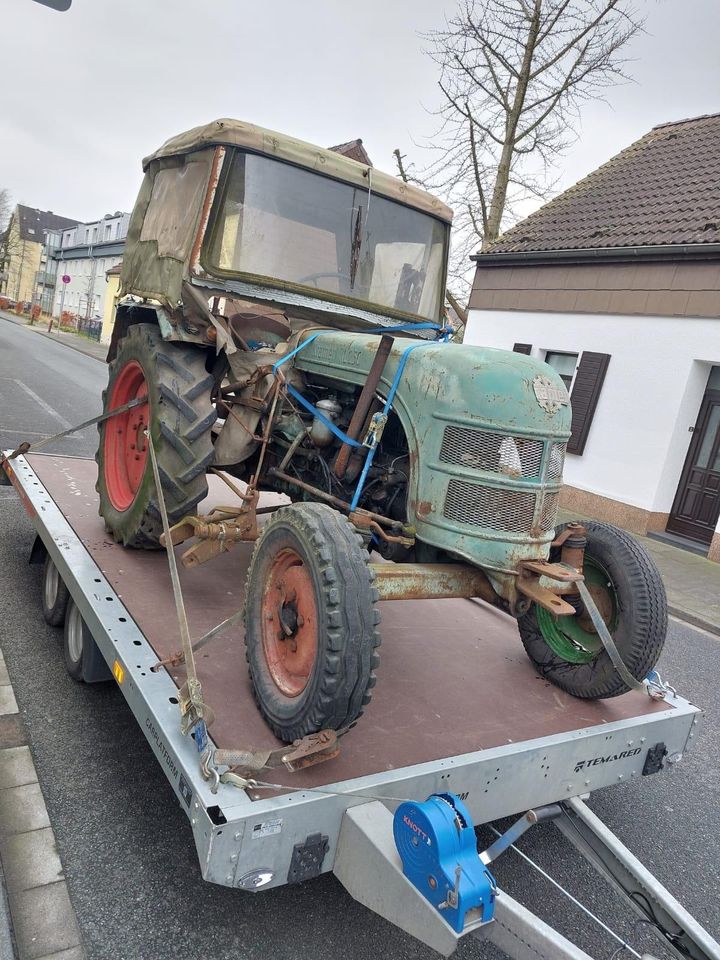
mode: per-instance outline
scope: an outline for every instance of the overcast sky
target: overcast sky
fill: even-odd
[[[398,146],[411,157],[419,152],[412,142],[431,132],[434,124],[423,108],[437,104],[435,65],[424,55],[420,33],[441,24],[456,4],[439,0],[263,0],[73,0],[70,12],[58,13],[29,0],[2,0],[0,23],[0,188],[7,187],[15,200],[81,220],[91,220],[118,209],[131,210],[141,177],[140,159],[174,133],[224,115],[249,121],[325,146],[361,137],[375,165],[392,172],[392,150]],[[561,162],[561,187],[572,184],[658,123],[720,111],[720,0],[636,0],[647,12],[646,33],[631,46],[636,84],[611,89],[608,104],[593,103],[584,108],[582,137]]]

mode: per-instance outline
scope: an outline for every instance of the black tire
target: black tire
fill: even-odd
[[[213,459],[211,431],[217,415],[211,401],[212,378],[205,368],[205,354],[198,348],[164,341],[157,326],[142,323],[131,326],[119,345],[115,358],[109,365],[108,387],[103,394],[103,409],[107,410],[113,387],[123,368],[134,361],[141,366],[147,385],[151,428],[170,524],[174,523],[192,511],[207,494],[206,472]],[[100,497],[100,513],[115,540],[128,547],[158,549],[162,527],[150,459],[147,455],[142,478],[131,503],[122,509],[115,507],[108,491],[106,452],[106,432],[116,422],[112,419],[98,425],[100,437],[96,460],[98,464],[98,479],[96,487]]]
[[[43,569],[41,597],[42,610],[45,621],[51,626],[58,627],[63,625],[69,600],[69,592],[49,554],[46,554]]]
[[[644,679],[657,663],[664,644],[667,630],[667,603],[664,585],[653,560],[635,538],[613,525],[591,521],[583,522],[587,530],[587,544],[585,555],[607,574],[614,593],[614,621],[611,633],[621,655],[631,674],[638,680]],[[617,672],[603,647],[589,663],[570,663],[551,649],[538,624],[537,609],[534,604],[527,613],[518,620],[519,631],[525,650],[540,674],[571,695],[585,699],[609,698],[623,694],[629,689]],[[550,556],[555,561],[560,556]]]
[[[66,613],[63,640],[63,646],[66,669],[71,678],[79,682],[96,683],[112,679],[112,674],[97,646],[74,601],[70,599]]]
[[[346,518],[328,506],[316,503],[300,503],[279,509],[266,524],[254,550],[247,578],[244,609],[246,652],[254,693],[261,713],[276,736],[287,743],[325,728],[340,729],[356,721],[370,700],[379,658],[377,648],[381,642],[377,627],[381,617],[375,605],[378,598],[362,539]],[[295,608],[295,632],[286,640],[299,642],[308,619],[316,624],[314,661],[303,678],[289,677],[302,689],[289,695],[278,684],[268,664],[266,644],[278,644],[272,649],[284,649],[269,624],[268,610],[277,615],[273,625],[279,632],[279,619],[288,610],[291,617]],[[274,603],[278,565],[288,561],[295,572],[300,567],[312,594],[312,601]],[[298,615],[305,611],[305,621]]]

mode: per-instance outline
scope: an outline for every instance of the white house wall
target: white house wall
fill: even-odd
[[[720,363],[720,325],[717,320],[670,317],[625,316],[471,310],[464,342],[512,350],[515,342],[532,344],[532,355],[544,359],[546,351],[578,353],[588,350],[609,354],[611,358],[583,456],[567,454],[564,482],[579,489],[654,512],[670,512],[711,366]]]
[[[61,300],[64,310],[85,318],[87,310],[87,297],[91,281],[94,300],[90,313],[90,319],[102,316],[107,281],[105,274],[110,268],[122,262],[122,256],[75,257],[70,252],[68,258],[58,262],[57,280],[55,296],[54,315],[59,317]],[[70,283],[63,285],[60,278],[65,274],[71,277]],[[62,291],[62,286],[65,286],[64,301]],[[95,271],[94,281],[92,279],[93,267]]]

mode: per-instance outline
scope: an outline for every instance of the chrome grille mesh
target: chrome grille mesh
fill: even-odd
[[[541,468],[544,446],[543,441],[529,438],[511,437],[496,433],[481,431],[463,427],[449,425],[445,427],[439,458],[441,462],[494,473],[508,473],[500,469],[501,455],[505,457],[512,465],[512,459],[519,457],[522,476],[528,478],[539,477]],[[515,445],[510,447],[508,452],[507,444]]]
[[[566,447],[566,443],[556,443],[550,444],[550,450],[547,471],[547,480],[552,481],[557,481],[562,479]]]
[[[559,493],[547,493],[544,498],[540,520],[540,526],[543,531],[547,531],[552,530],[555,526],[559,504]]]
[[[488,487],[452,478],[448,485],[444,508],[444,517],[452,521],[483,527],[521,533],[532,529],[536,495],[529,491],[518,491]]]

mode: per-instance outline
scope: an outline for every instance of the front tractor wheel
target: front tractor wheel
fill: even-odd
[[[119,346],[115,359],[110,363],[108,388],[103,395],[104,413],[137,399],[148,398],[146,402],[99,424],[98,473],[97,491],[100,497],[100,513],[114,538],[128,547],[157,549],[162,527],[146,433],[149,427],[156,451],[164,495],[171,524],[188,514],[207,493],[206,471],[213,458],[211,429],[217,415],[211,400],[212,377],[206,372],[204,354],[196,348],[164,341],[157,327],[150,324],[138,324],[131,327]]]
[[[379,657],[375,651],[379,643],[377,597],[362,540],[346,518],[322,503],[298,503],[278,510],[268,521],[254,550],[247,580],[244,609],[246,650],[250,675],[257,703],[270,728],[282,740],[289,742],[326,728],[341,729],[356,720],[370,699]]]
[[[667,630],[667,603],[663,582],[653,560],[632,536],[609,524],[586,521],[587,539],[584,567],[586,585],[630,673],[640,681],[653,669],[663,648]],[[573,616],[555,616],[535,604],[518,621],[520,635],[526,651],[540,674],[568,693],[583,699],[610,698],[627,692],[628,688],[615,669],[578,597],[578,612]],[[551,555],[550,560],[560,560],[559,556]]]

